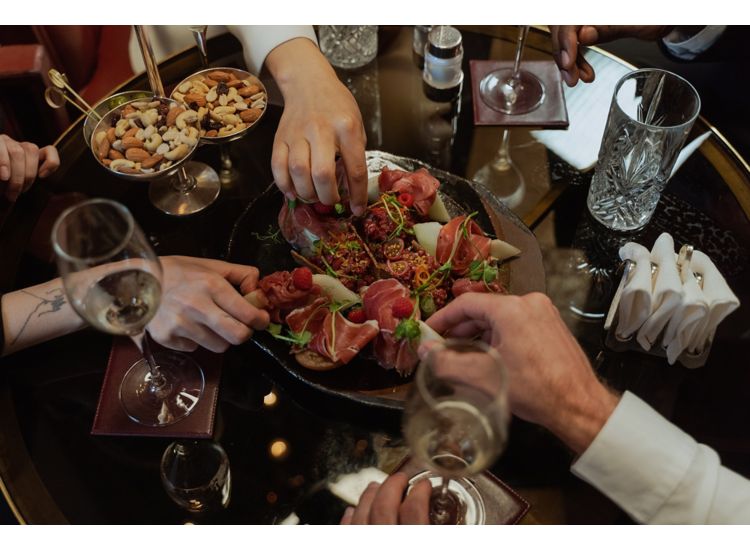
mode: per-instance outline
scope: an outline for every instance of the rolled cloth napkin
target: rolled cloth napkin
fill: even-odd
[[[673,364],[682,352],[686,350],[694,335],[701,327],[708,312],[708,306],[697,280],[688,266],[679,272],[682,283],[682,299],[679,305],[675,310],[666,328],[662,342],[662,347],[666,348],[667,357],[669,364]]]
[[[675,259],[674,245],[673,238],[667,233],[662,233],[655,242],[650,254],[650,262],[658,266],[653,286],[651,304],[651,313],[639,330],[637,336],[638,343],[647,351],[651,348],[681,302],[682,294],[682,284]]]
[[[701,353],[706,345],[712,341],[719,323],[739,307],[739,300],[729,287],[724,278],[707,255],[699,251],[694,251],[689,269],[702,277],[702,292],[708,308],[708,313],[701,326],[697,328],[687,348],[690,353]]]
[[[619,254],[621,259],[636,262],[623,289],[618,310],[618,323],[616,330],[617,337],[623,340],[627,339],[640,328],[651,313],[652,293],[652,282],[649,250],[641,245],[630,241],[620,248]]]

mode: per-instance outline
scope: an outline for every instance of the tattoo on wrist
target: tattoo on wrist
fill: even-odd
[[[29,314],[18,332],[10,344],[11,346],[16,344],[33,318],[38,318],[44,315],[54,313],[60,311],[66,303],[66,297],[63,289],[59,287],[45,292],[43,296],[39,296],[26,290],[21,290],[23,293],[32,297],[38,301],[35,307]]]

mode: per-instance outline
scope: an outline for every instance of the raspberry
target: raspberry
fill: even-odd
[[[306,267],[301,267],[293,270],[292,275],[292,280],[294,287],[300,290],[309,290],[313,287],[313,282],[312,273],[310,269]]]
[[[395,300],[392,306],[392,313],[395,318],[402,319],[408,318],[412,314],[413,310],[413,305],[411,301],[407,298],[402,297]]]
[[[414,203],[414,199],[413,195],[407,192],[401,192],[397,198],[399,203],[407,208],[412,206]]]
[[[348,320],[354,323],[360,324],[366,322],[367,318],[363,309],[364,308],[357,308],[350,311],[347,316]]]
[[[318,202],[312,204],[312,208],[319,214],[324,215],[328,215],[334,213],[335,209],[334,206],[328,205]]]

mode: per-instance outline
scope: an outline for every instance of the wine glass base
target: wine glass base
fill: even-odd
[[[507,68],[489,72],[480,83],[480,98],[492,109],[510,115],[519,115],[528,113],[536,109],[543,103],[545,96],[544,86],[540,79],[532,73],[520,69],[516,84],[512,87],[513,68]]]
[[[449,519],[440,524],[469,525],[485,525],[486,515],[484,501],[475,484],[471,479],[463,477],[449,480],[448,488],[453,508],[448,515]],[[436,496],[442,483],[442,477],[430,471],[424,471],[409,479],[410,488],[425,479],[429,480],[433,488],[432,499]],[[434,518],[431,512],[431,523],[435,523]]]
[[[208,165],[197,161],[189,161],[183,165],[188,176],[194,180],[195,184],[188,192],[180,192],[174,184],[174,180],[177,176],[155,180],[149,185],[149,197],[153,205],[161,211],[174,216],[187,216],[201,211],[212,204],[218,196],[221,189],[221,184],[218,173]]]
[[[510,209],[512,209],[520,205],[525,196],[525,182],[522,174],[516,165],[510,162],[501,167],[497,163],[494,159],[479,169],[472,178],[473,181],[484,186],[495,196]]]
[[[203,393],[205,383],[203,372],[199,365],[187,355],[176,352],[160,353],[153,354],[160,370],[167,382],[163,388],[156,390],[150,385],[151,375],[146,359],[141,359],[132,365],[123,378],[120,388],[120,401],[126,413],[133,421],[146,426],[158,427],[169,426],[188,416],[196,406]]]

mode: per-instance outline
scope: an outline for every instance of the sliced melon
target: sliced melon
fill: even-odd
[[[368,180],[367,195],[368,193],[368,203],[374,203],[378,201],[380,197],[379,182],[379,175],[373,175]]]
[[[429,218],[437,222],[445,223],[449,222],[451,218],[439,193],[436,193],[435,200],[428,211]]]
[[[426,222],[413,225],[414,234],[419,243],[431,256],[435,257],[439,234],[443,224],[436,222]]]
[[[429,342],[444,342],[445,339],[438,333],[423,321],[419,319],[418,323],[420,328],[420,332],[419,345],[425,344]]]
[[[335,302],[340,303],[361,303],[361,297],[357,294],[346,287],[338,279],[326,274],[313,274],[313,283],[321,287],[322,291]]]
[[[521,254],[521,250],[510,244],[499,239],[492,239],[490,247],[490,256],[502,260],[510,258]]]

